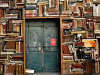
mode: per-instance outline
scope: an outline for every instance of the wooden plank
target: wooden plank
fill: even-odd
[[[50,18],[61,18],[59,16],[57,17],[27,17],[24,19],[39,19]]]
[[[71,31],[71,34],[77,34],[86,33],[86,31]]]
[[[61,75],[63,75],[63,71],[62,62],[62,18],[60,18],[60,39],[61,51]]]
[[[1,52],[1,54],[14,54],[14,52]]]
[[[24,75],[25,75],[25,16],[23,20],[24,21],[23,25],[24,23],[24,38],[23,36],[24,40]]]
[[[100,1],[93,1],[94,4],[100,4]]]

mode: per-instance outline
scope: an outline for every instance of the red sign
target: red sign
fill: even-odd
[[[52,46],[56,45],[56,39],[51,39],[51,44]]]

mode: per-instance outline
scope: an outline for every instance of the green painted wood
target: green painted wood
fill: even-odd
[[[36,71],[34,72],[55,72],[59,71],[59,53],[60,51],[58,40],[59,42],[58,38],[59,40],[58,30],[58,26],[57,22],[55,22],[52,20],[26,20],[26,49],[27,47],[26,56],[27,54],[26,59],[27,57],[26,62],[27,62],[26,64],[26,68],[32,69]],[[51,39],[56,39],[56,46],[51,46]]]
[[[42,54],[43,56],[42,52],[29,52],[28,57],[29,58],[28,61],[28,68],[31,69],[35,70],[35,72],[42,72],[43,68],[42,70]]]
[[[44,55],[44,71],[52,71],[50,72],[54,71],[53,72],[56,71],[57,71],[57,52],[52,52],[54,51],[50,52],[45,52]]]

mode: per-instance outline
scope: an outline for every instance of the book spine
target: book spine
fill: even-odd
[[[3,27],[3,34],[6,34],[6,24],[4,24]]]
[[[37,5],[37,17],[39,17],[39,7]]]
[[[66,11],[66,0],[64,0],[64,11]]]
[[[51,8],[51,0],[49,0],[49,8]]]
[[[4,17],[4,10],[2,8],[1,13],[1,17]]]
[[[60,15],[62,15],[63,8],[63,4],[60,4]]]
[[[21,70],[21,74],[23,75],[24,71],[23,67],[23,63],[22,62]]]
[[[22,42],[20,42],[20,53],[22,53]]]
[[[20,75],[21,73],[21,68],[22,64],[18,64],[18,71]]]
[[[18,75],[18,64],[16,64],[16,75]]]
[[[43,12],[42,14],[43,10],[42,12],[43,8],[42,10],[42,5],[39,5],[39,15],[40,17],[43,16]]]

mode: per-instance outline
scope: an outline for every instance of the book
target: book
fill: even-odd
[[[7,41],[5,46],[5,50],[11,50],[16,49],[16,42],[14,41]]]
[[[13,32],[19,32],[20,34],[21,26],[20,25],[14,24],[13,25]]]
[[[3,34],[6,34],[6,23],[3,23]]]
[[[10,73],[14,74],[15,68],[15,63],[10,64],[12,63],[8,64],[10,63],[6,64],[6,73]]]
[[[3,41],[0,41],[0,54],[3,50]]]
[[[4,73],[3,72],[3,64],[2,66],[0,62],[0,74]]]
[[[22,0],[17,0],[17,3],[22,3]]]
[[[26,10],[26,14],[25,12],[26,17],[36,17],[36,10]]]
[[[39,16],[42,17],[43,16],[43,12],[42,5],[39,5]]]
[[[3,34],[3,26],[4,25],[0,24],[0,34]]]
[[[22,42],[16,42],[16,53],[22,53],[23,52],[22,49]]]

